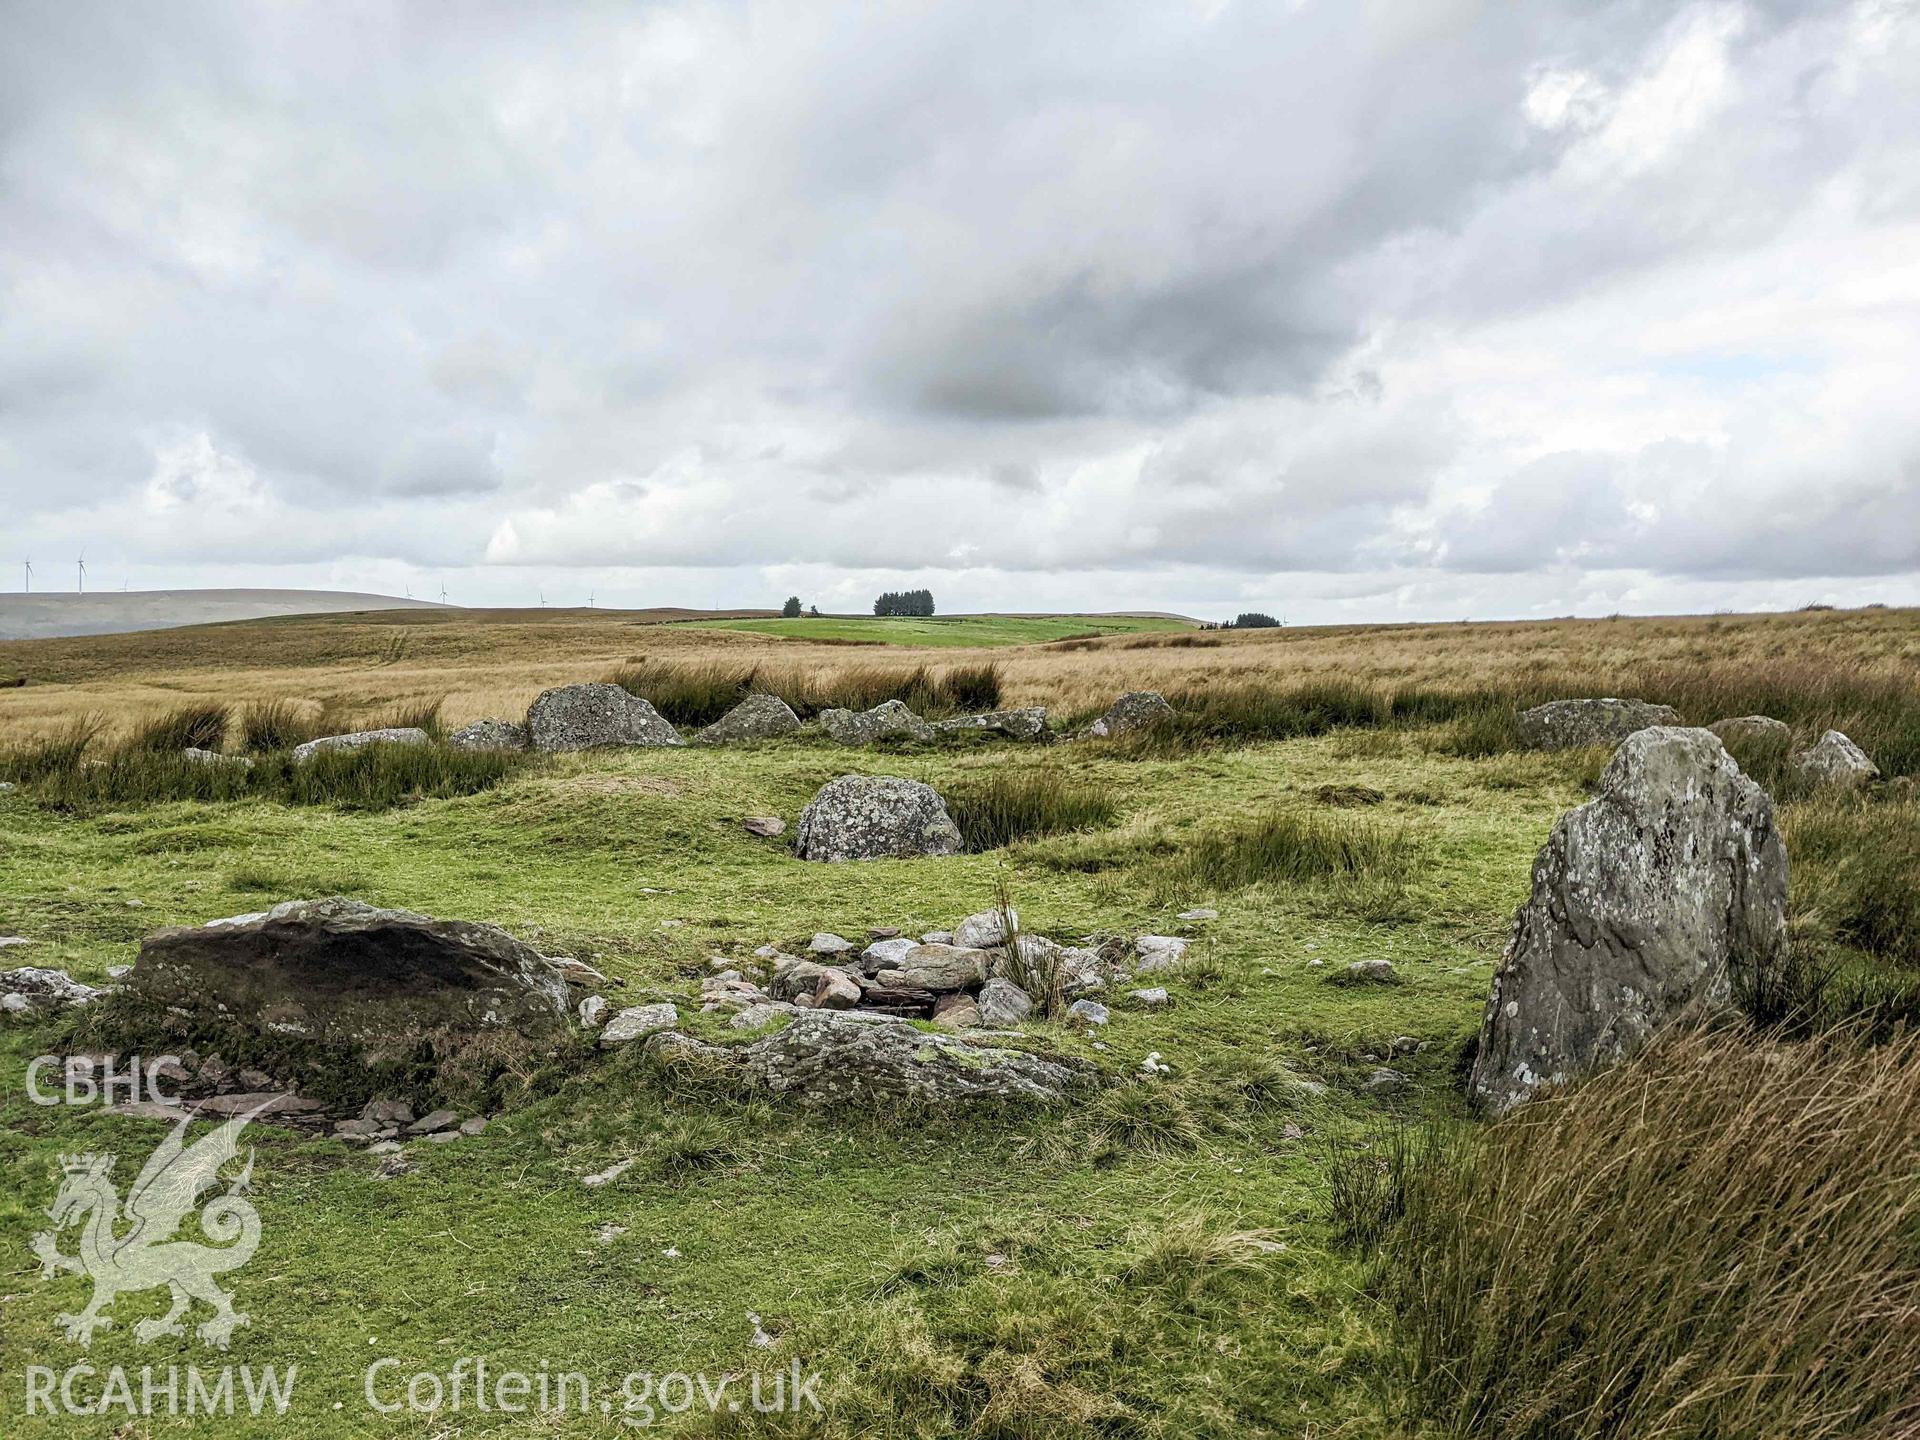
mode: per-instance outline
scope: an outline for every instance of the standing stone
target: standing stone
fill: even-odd
[[[677,746],[685,743],[671,724],[661,717],[651,704],[614,684],[574,684],[547,690],[537,697],[528,711],[528,727],[533,747],[544,752],[571,752],[611,746]]]
[[[527,725],[504,720],[488,718],[476,721],[452,733],[446,741],[450,749],[467,751],[526,751],[532,745]]]
[[[695,743],[711,745],[777,737],[801,729],[801,721],[784,700],[773,694],[756,692],[749,695],[721,718],[701,730],[695,738]]]
[[[1706,1017],[1730,1006],[1735,967],[1765,969],[1785,956],[1788,861],[1768,795],[1742,773],[1715,736],[1704,730],[1656,726],[1627,737],[1603,774],[1598,798],[1561,816],[1534,864],[1531,897],[1519,910],[1486,1007],[1468,1092],[1480,1109],[1497,1116],[1545,1086],[1558,1084],[1631,1053],[1662,1027]]]
[[[861,713],[838,708],[822,711],[819,716],[820,724],[830,738],[843,745],[870,745],[887,738],[901,738],[924,742],[934,739],[934,729],[901,701],[894,699]]]
[[[1518,736],[1522,745],[1532,749],[1560,749],[1616,743],[1650,726],[1679,726],[1681,716],[1671,707],[1637,700],[1610,698],[1572,699],[1550,702],[1521,712],[1518,717]]]
[[[1172,719],[1175,711],[1158,691],[1138,691],[1125,694],[1116,699],[1106,712],[1089,727],[1088,733],[1098,739],[1160,725]]]
[[[806,808],[797,827],[796,852],[802,859],[832,862],[957,854],[963,848],[960,834],[938,793],[923,783],[899,778],[846,775],[826,784]]]
[[[1846,735],[1836,730],[1828,730],[1817,743],[1793,755],[1793,762],[1803,779],[1816,786],[1848,790],[1860,788],[1878,779],[1881,772],[1871,759]]]
[[[295,764],[306,762],[321,752],[358,749],[378,744],[405,746],[423,746],[430,743],[430,738],[425,731],[416,727],[394,727],[318,738],[296,746],[291,753]]]

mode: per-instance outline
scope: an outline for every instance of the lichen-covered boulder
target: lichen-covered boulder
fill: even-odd
[[[787,1095],[810,1107],[849,1103],[869,1106],[904,1100],[950,1105],[1005,1101],[1058,1102],[1092,1078],[1091,1066],[1075,1059],[1003,1048],[984,1038],[926,1032],[901,1019],[858,1011],[805,1010],[795,1013],[782,1029],[737,1047],[710,1046],[681,1034],[653,1037],[647,1051],[665,1063],[691,1063],[730,1071],[776,1094]]]
[[[210,1027],[236,1027],[257,1037],[280,1037],[349,1054],[367,1064],[407,1061],[425,1051],[444,1058],[475,1042],[511,1034],[536,1045],[559,1042],[570,1033],[571,1011],[566,978],[537,952],[496,927],[333,898],[282,904],[269,911],[158,931],[143,942],[124,997],[152,1015]]]
[[[38,1015],[90,1004],[106,992],[74,980],[63,971],[38,967],[22,967],[0,971],[0,1013],[19,1015]]]
[[[871,745],[885,739],[896,738],[925,742],[934,739],[933,727],[898,699],[887,701],[862,713],[838,708],[822,711],[818,718],[822,728],[830,738],[843,745]]]
[[[1743,774],[1716,737],[1704,729],[1658,727],[1641,730],[1624,740],[1604,774],[1596,799],[1561,816],[1533,867],[1531,896],[1516,914],[1511,938],[1493,980],[1468,1089],[1481,1110],[1497,1116],[1545,1086],[1556,1085],[1630,1053],[1665,1026],[1707,1017],[1730,1006],[1735,971],[1775,967],[1785,955],[1788,860],[1768,795]]]
[[[1127,693],[1116,699],[1106,712],[1091,724],[1088,732],[1092,737],[1103,738],[1153,727],[1171,720],[1175,713],[1172,707],[1158,691],[1137,691]]]
[[[1031,1016],[1035,1004],[1027,992],[1011,980],[996,976],[986,981],[977,998],[981,1023],[989,1027],[1000,1028],[1021,1024]]]
[[[796,830],[795,851],[803,859],[829,862],[951,855],[962,849],[961,836],[938,793],[923,783],[900,778],[846,775],[825,784],[802,814]]]
[[[1049,737],[1046,707],[1035,706],[964,715],[933,722],[932,729],[937,734],[976,732],[1002,734],[1012,739],[1025,742],[1041,740]]]
[[[1879,768],[1848,736],[1836,730],[1828,730],[1815,744],[1793,755],[1793,762],[1803,779],[1818,787],[1842,789],[1860,788],[1880,778]]]
[[[1519,712],[1518,737],[1524,746],[1534,749],[1560,749],[1618,743],[1632,734],[1653,726],[1678,726],[1681,718],[1674,708],[1633,699],[1606,698],[1557,700]]]
[[[677,746],[685,743],[673,726],[662,717],[650,703],[613,684],[574,684],[547,690],[537,697],[528,712],[528,727],[533,748],[545,752],[570,752],[617,746],[638,747]]]
[[[777,737],[801,729],[801,721],[786,702],[776,695],[756,692],[749,695],[720,719],[707,726],[695,738],[695,743],[711,745]]]
[[[677,1009],[670,1001],[623,1008],[606,1022],[598,1037],[601,1048],[616,1048],[659,1032],[675,1028],[679,1022]]]
[[[476,721],[452,733],[446,740],[451,749],[467,751],[527,751],[532,745],[527,725],[499,719],[488,718]]]
[[[317,738],[297,746],[291,751],[294,763],[302,763],[323,752],[359,749],[378,744],[417,746],[430,744],[430,738],[425,731],[416,727],[393,727]]]

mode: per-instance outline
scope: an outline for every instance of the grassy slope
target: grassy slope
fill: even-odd
[[[721,620],[687,622],[686,628],[763,634],[787,639],[867,642],[922,647],[993,647],[1051,642],[1068,638],[1169,631],[1192,631],[1193,625],[1168,618],[1064,615],[1048,617],[968,616],[918,618],[896,617]]]
[[[1311,740],[1172,762],[1126,762],[1057,749],[1043,758],[1114,789],[1124,817],[1107,836],[935,862],[806,868],[737,828],[742,813],[795,815],[820,782],[852,767],[952,781],[988,765],[1044,763],[1031,751],[870,757],[802,743],[729,753],[636,753],[563,762],[486,795],[370,817],[245,805],[62,819],[0,796],[0,927],[42,938],[29,958],[97,978],[148,930],[323,891],[497,921],[630,981],[687,995],[711,951],[827,929],[942,925],[986,904],[1003,865],[1034,928],[1068,936],[1098,928],[1177,929],[1171,912],[1214,896],[1149,897],[1136,848],[1282,805],[1309,806],[1320,783],[1364,781],[1389,795],[1374,817],[1412,827],[1423,858],[1402,923],[1371,923],[1314,888],[1218,896],[1222,919],[1208,931],[1215,983],[1176,979],[1170,1013],[1117,1010],[1100,1062],[1125,1077],[1154,1049],[1176,1068],[1171,1080],[1121,1082],[1146,1120],[1097,1164],[1084,1118],[887,1126],[661,1096],[621,1063],[455,1147],[426,1147],[417,1174],[377,1183],[369,1160],[330,1143],[267,1141],[256,1167],[266,1244],[235,1284],[256,1325],[235,1338],[235,1361],[302,1363],[302,1393],[285,1435],[456,1433],[365,1413],[357,1369],[374,1353],[437,1369],[468,1353],[503,1365],[549,1358],[605,1381],[630,1369],[746,1368],[749,1308],[783,1336],[772,1363],[797,1355],[830,1376],[834,1433],[868,1432],[898,1411],[897,1433],[939,1434],[977,1414],[996,1373],[1002,1405],[1084,1419],[1119,1404],[1115,1434],[1286,1434],[1347,1419],[1354,1433],[1384,1433],[1367,1380],[1374,1324],[1317,1220],[1319,1146],[1366,1135],[1387,1107],[1352,1091],[1396,1034],[1433,1042],[1413,1063],[1425,1097],[1447,1096],[1450,1056],[1475,1022],[1506,911],[1523,894],[1529,859],[1555,812],[1578,797],[1565,766],[1539,759],[1468,762],[1434,757],[1408,736]],[[10,1256],[0,1347],[14,1362],[77,1360],[52,1327],[82,1296],[78,1279],[34,1280],[25,1245],[52,1193],[56,1151],[115,1148],[131,1164],[155,1139],[151,1125],[24,1105],[16,1076],[45,1035],[22,1027],[0,1033],[8,1082],[0,1141],[0,1253]],[[1163,1155],[1145,1141],[1177,1125],[1191,1088],[1272,1058],[1336,1085],[1328,1102],[1250,1101]],[[688,1177],[657,1174],[660,1129],[705,1115],[718,1127],[721,1163]],[[1230,1262],[1223,1247],[1151,1253],[1196,1208],[1212,1230],[1268,1230],[1286,1249]],[[127,1330],[159,1297],[122,1300],[121,1327],[95,1340],[91,1362],[137,1365],[195,1358],[174,1341],[136,1348]],[[1395,959],[1412,983],[1362,992],[1324,984],[1333,968],[1380,954]],[[1044,856],[1076,847],[1119,866],[1096,875],[1048,868]],[[588,1191],[576,1178],[631,1153],[644,1161],[614,1186]],[[556,1433],[468,1412],[457,1433]],[[15,1380],[0,1401],[11,1434],[73,1433],[19,1422]],[[630,1229],[603,1247],[594,1232],[608,1222]]]

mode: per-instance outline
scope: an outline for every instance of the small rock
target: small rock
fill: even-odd
[[[1407,1087],[1409,1083],[1408,1077],[1392,1068],[1376,1068],[1361,1086],[1363,1093],[1379,1095],[1395,1093]]]
[[[1099,739],[1162,725],[1174,717],[1174,710],[1160,693],[1153,691],[1134,691],[1117,698],[1106,712],[1089,727],[1088,734]]]
[[[1414,1037],[1404,1035],[1394,1039],[1391,1048],[1393,1053],[1399,1055],[1406,1055],[1415,1053],[1419,1050],[1421,1042]]]
[[[936,1002],[932,1018],[935,1024],[947,1029],[958,1030],[977,1028],[981,1022],[982,1013],[976,1001],[971,997],[961,994],[944,995]]]
[[[1171,1074],[1171,1067],[1163,1062],[1159,1051],[1151,1051],[1144,1059],[1140,1068],[1143,1074],[1150,1075]]]
[[[244,1089],[254,1091],[265,1091],[271,1089],[274,1084],[273,1077],[257,1069],[243,1068],[238,1073],[237,1080]]]
[[[776,838],[784,834],[787,828],[785,820],[775,816],[750,816],[743,819],[743,828],[750,834],[763,838]]]
[[[621,1009],[601,1030],[599,1044],[604,1048],[611,1048],[642,1039],[659,1031],[673,1029],[678,1025],[678,1011],[670,1001]]]
[[[1176,918],[1185,922],[1206,922],[1216,920],[1219,912],[1214,908],[1198,907],[1178,913]]]
[[[936,944],[949,945],[955,943],[955,937],[952,931],[934,931],[925,933],[920,937],[921,943],[932,945]]]
[[[407,1126],[406,1134],[417,1136],[429,1136],[454,1128],[460,1120],[457,1112],[447,1109],[438,1109]]]
[[[375,1172],[375,1178],[380,1179],[396,1178],[411,1172],[415,1168],[405,1154],[397,1150],[384,1154]]]
[[[985,981],[976,1003],[981,1023],[992,1028],[1002,1028],[1021,1024],[1029,1018],[1034,1008],[1033,1001],[1024,989],[1010,980],[998,977]]]
[[[597,1188],[605,1185],[620,1177],[636,1163],[634,1158],[628,1158],[617,1162],[602,1171],[582,1177],[582,1184],[590,1188]]]
[[[1793,755],[1793,763],[1804,779],[1816,786],[1845,790],[1858,789],[1880,778],[1879,768],[1848,736],[1836,730],[1828,730],[1814,745]]]
[[[629,1233],[629,1227],[611,1223],[607,1223],[600,1226],[596,1233],[596,1241],[603,1246],[609,1245],[617,1238]]]
[[[411,1105],[405,1101],[384,1099],[375,1099],[366,1103],[360,1117],[376,1126],[402,1126],[411,1124],[416,1117]],[[201,1078],[205,1078],[204,1066]]]
[[[1337,977],[1349,983],[1395,983],[1401,978],[1392,962],[1385,959],[1370,959],[1351,963]]]
[[[862,969],[872,974],[882,968],[898,968],[904,961],[905,957],[919,947],[919,942],[903,937],[881,939],[871,944],[862,952],[861,961]]]
[[[0,970],[0,997],[4,997],[4,1008],[11,1013],[49,1013],[89,1005],[106,993],[74,980],[63,971],[36,967],[22,967],[9,970]]]
[[[998,910],[988,910],[968,916],[954,928],[952,944],[969,948],[989,948],[1004,945],[1007,939],[1007,916]],[[1012,917],[1014,927],[1018,927],[1018,917],[1016,912]]]
[[[899,938],[903,933],[900,927],[892,927],[871,927],[868,931],[869,941],[881,941]]]
[[[853,943],[835,934],[827,932],[819,932],[813,935],[808,947],[809,953],[817,955],[839,955],[856,949]]]
[[[1152,974],[1167,971],[1177,966],[1189,947],[1189,942],[1183,938],[1154,935],[1141,935],[1133,942],[1136,958],[1134,972],[1140,974]]]
[[[839,1010],[852,1009],[860,1003],[862,993],[860,985],[844,971],[828,966],[822,971],[812,997],[814,1008]]]
[[[572,957],[558,956],[544,957],[549,967],[559,973],[566,983],[577,987],[593,989],[606,986],[609,982],[607,976],[591,965]]]
[[[403,1148],[398,1140],[379,1140],[368,1145],[366,1152],[370,1155],[384,1156],[400,1152]]]
[[[485,1132],[490,1123],[488,1117],[476,1116],[462,1121],[458,1127],[459,1133],[470,1137],[479,1135]]]
[[[1163,987],[1153,987],[1133,990],[1128,993],[1130,998],[1147,1008],[1161,1008],[1169,1004],[1169,992]]]
[[[609,1008],[609,1003],[603,996],[591,995],[582,999],[578,1007],[578,1013],[581,1023],[588,1028],[596,1028],[605,1022]]]
[[[462,1133],[456,1129],[450,1129],[427,1134],[421,1138],[430,1143],[450,1143],[463,1138]]]
[[[1073,1001],[1067,1012],[1068,1023],[1077,1023],[1092,1027],[1106,1026],[1110,1019],[1110,1014],[1106,1006],[1098,1002],[1086,999]]]

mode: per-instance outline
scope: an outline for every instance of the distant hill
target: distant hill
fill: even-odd
[[[431,602],[364,593],[290,589],[203,589],[128,592],[17,594],[0,595],[0,641],[109,634],[289,615],[412,609],[444,610],[453,608]]]

